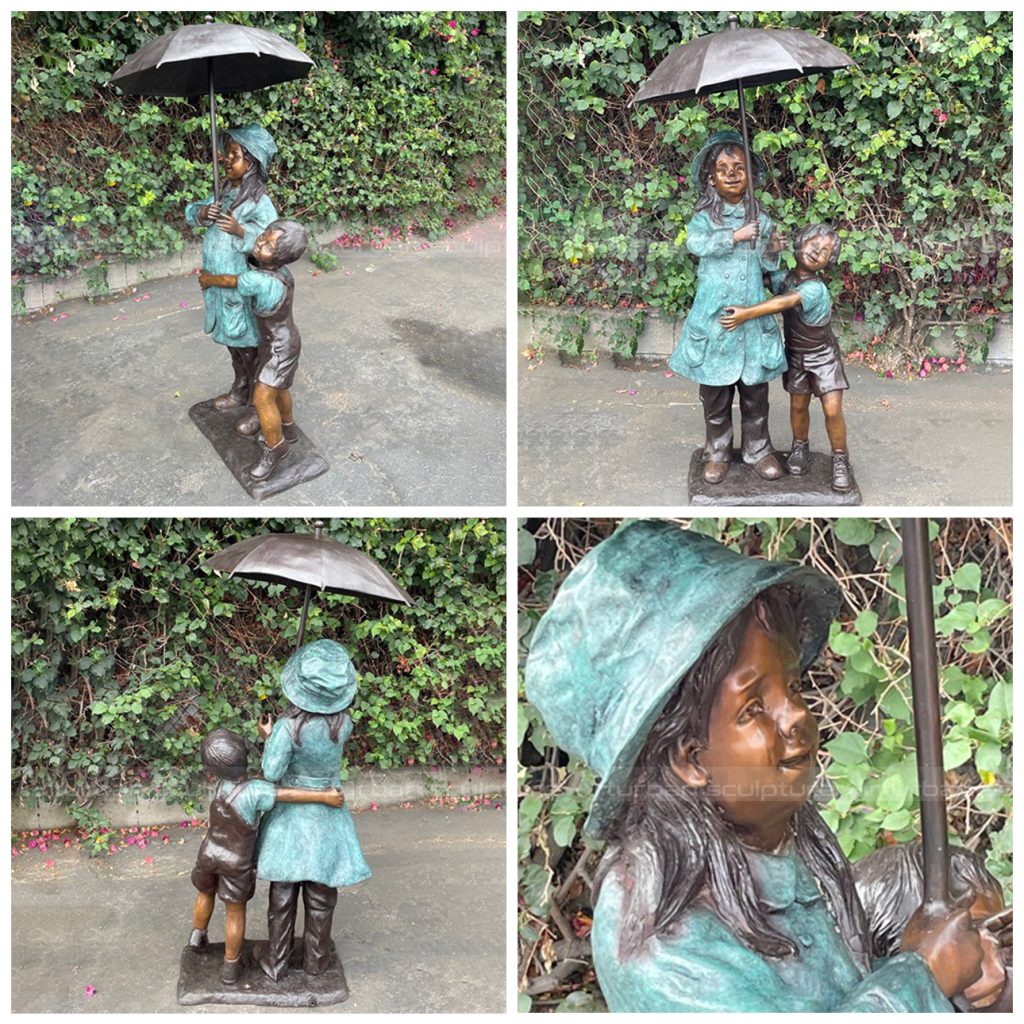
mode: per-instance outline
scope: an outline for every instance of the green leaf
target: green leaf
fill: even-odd
[[[943,764],[944,770],[948,771],[958,767],[970,760],[972,753],[972,749],[970,741],[966,739],[953,739],[946,742],[943,749]]]
[[[865,638],[869,636],[876,630],[878,623],[878,616],[874,611],[868,610],[863,610],[857,617],[854,624],[855,631],[860,636]]]
[[[864,738],[861,734],[844,732],[837,735],[825,745],[825,748],[835,761],[843,765],[855,765],[866,760],[866,743]]]
[[[898,774],[890,774],[882,781],[877,800],[878,806],[882,809],[888,811],[897,811],[904,807],[909,795],[904,779]]]
[[[975,563],[971,562],[961,565],[954,573],[952,579],[955,586],[962,590],[968,590],[978,594],[981,583],[981,567]]]
[[[905,809],[901,809],[888,814],[881,823],[882,828],[893,832],[897,832],[908,827],[911,823],[913,819],[910,811]]]
[[[842,517],[835,520],[833,527],[836,536],[842,543],[853,546],[870,544],[875,535],[876,529],[873,523],[868,520],[849,517]]]

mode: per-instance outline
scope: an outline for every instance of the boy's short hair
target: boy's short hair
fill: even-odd
[[[280,232],[275,248],[274,263],[279,267],[296,261],[306,250],[308,243],[307,233],[303,226],[297,221],[280,219],[273,222],[265,228],[265,232]]]
[[[228,779],[236,779],[244,775],[247,768],[247,750],[245,740],[235,732],[222,728],[218,728],[208,734],[204,739],[201,746],[201,758],[204,769],[212,774]]]
[[[833,244],[832,252],[828,265],[833,265],[837,260],[841,250],[842,242],[837,232],[828,224],[819,223],[809,225],[798,232],[793,241],[793,253],[798,257],[804,246],[812,239],[817,237],[826,236],[830,238]]]

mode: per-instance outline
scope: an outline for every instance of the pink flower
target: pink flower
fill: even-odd
[[[859,322],[863,321],[864,317],[863,312],[859,311],[855,313],[854,320]]]
[[[53,860],[49,859],[45,861],[45,865],[44,866],[48,868],[52,868],[55,866],[55,862]]]
[[[378,804],[376,803],[371,803],[369,807],[370,811],[377,811],[378,809]]]
[[[448,24],[450,28],[456,28],[458,23],[454,20],[450,20]]]
[[[297,106],[299,101],[297,97],[292,97],[291,102],[292,106]]]
[[[28,844],[29,848],[35,848],[38,844],[38,840],[34,839],[30,839]]]
[[[19,851],[16,847],[12,846],[11,851],[12,858],[13,857],[15,857],[19,855]]]
[[[886,371],[885,376],[888,380],[893,378],[893,373],[890,369],[890,371]]]
[[[435,68],[431,69],[429,73],[431,76],[435,76],[439,73],[439,69],[435,67]]]
[[[480,30],[479,28],[475,28],[471,30],[470,34],[471,36],[475,36],[479,34]]]
[[[143,862],[147,864],[153,864],[155,859],[151,856],[148,856],[144,857]]]
[[[84,989],[84,993],[87,998],[91,998],[96,994],[96,989],[91,985],[87,985]]]
[[[189,308],[189,304],[190,305],[188,301],[182,301],[178,304],[180,308]]]

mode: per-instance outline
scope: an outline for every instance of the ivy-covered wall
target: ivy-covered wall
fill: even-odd
[[[268,189],[281,215],[308,221],[341,221],[353,225],[349,237],[373,240],[412,229],[436,234],[458,216],[483,215],[505,204],[505,15],[499,12],[415,13],[353,12],[217,12],[217,19],[267,28],[299,46],[317,65],[308,78],[247,94],[217,97],[219,126],[260,123],[274,135],[279,151]],[[203,16],[192,12],[33,12],[12,15],[12,154],[13,272],[59,276],[84,266],[163,255],[181,248],[184,205],[212,191],[207,100],[125,96],[107,82],[119,66],[145,43]]]
[[[897,521],[876,518],[802,519],[753,517],[683,520],[679,522],[745,553],[814,567],[838,581],[846,597],[821,658],[808,675],[805,696],[821,730],[819,809],[853,862],[882,845],[906,842],[919,836],[919,805],[911,709],[902,550]],[[948,814],[952,840],[981,854],[1010,897],[1012,884],[1012,523],[1009,519],[950,519],[929,524],[936,580],[934,592]],[[596,780],[587,766],[556,748],[535,707],[521,699],[518,714],[519,770],[520,1008],[593,1010],[604,1008],[590,960],[589,931],[592,906],[589,885],[601,853],[584,842],[580,832]],[[618,524],[609,518],[532,520],[520,532],[518,545],[520,666],[529,652],[533,630],[569,570]]]
[[[230,727],[255,742],[258,713],[284,707],[278,673],[294,650],[303,589],[218,576],[199,567],[211,554],[245,537],[274,532],[312,532],[311,523],[284,519],[60,519],[15,519],[12,525],[12,784],[15,797],[56,801],[79,810],[115,788],[179,801],[194,797],[200,740],[214,726]],[[462,519],[327,520],[324,533],[375,558],[415,600],[411,608],[340,595],[313,594],[305,640],[332,637],[347,646],[359,673],[360,687],[352,709],[355,730],[346,748],[347,765],[501,764],[504,747],[505,689],[505,541],[503,520]]]
[[[758,194],[779,230],[789,237],[809,222],[832,222],[845,244],[839,264],[829,272],[842,321],[862,321],[876,347],[893,350],[892,366],[914,369],[939,321],[956,330],[977,359],[983,350],[966,328],[1009,308],[1011,244],[1012,15],[1008,12],[741,12],[743,27],[796,28],[821,36],[853,57],[856,68],[746,91],[752,146],[767,163],[767,181]],[[686,228],[697,197],[689,180],[690,161],[712,132],[739,125],[736,92],[633,109],[629,100],[657,64],[682,42],[726,27],[726,13],[646,12],[520,14],[519,149],[520,294],[524,304],[658,311],[671,318],[688,308],[695,290],[696,262],[685,250]]]

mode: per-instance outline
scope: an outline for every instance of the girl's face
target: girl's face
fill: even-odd
[[[723,200],[732,204],[741,202],[746,191],[747,183],[747,175],[746,164],[741,150],[729,147],[717,156],[712,172],[711,180],[714,187]]]
[[[710,714],[707,743],[695,756],[706,774],[711,796],[745,841],[758,848],[774,849],[787,833],[790,820],[807,799],[815,778],[818,728],[801,695],[797,653],[766,632],[754,618],[748,625],[734,664],[719,685]]]
[[[242,148],[236,141],[230,140],[225,150],[222,159],[226,176],[229,182],[236,183],[241,181],[245,173],[253,164],[245,156]]]

